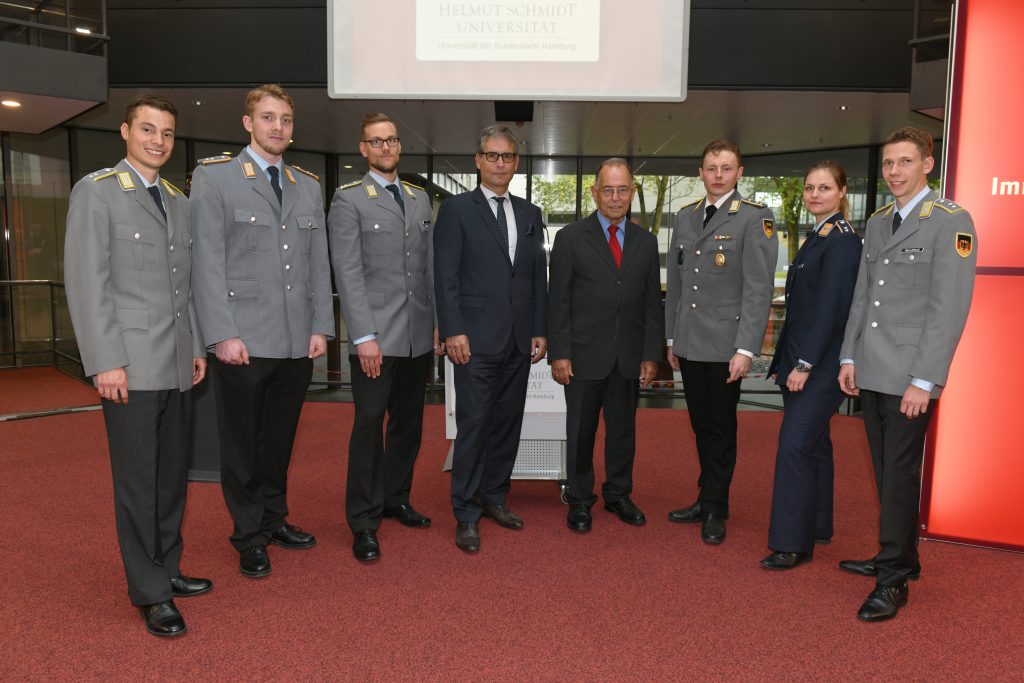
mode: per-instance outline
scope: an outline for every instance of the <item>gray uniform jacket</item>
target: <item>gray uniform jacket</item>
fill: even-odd
[[[282,198],[280,205],[265,174],[244,149],[237,157],[216,157],[202,160],[194,172],[190,197],[196,262],[194,295],[198,314],[208,346],[237,337],[245,343],[250,356],[268,358],[299,358],[307,356],[312,334],[335,335],[327,240],[320,183],[299,168],[286,166],[281,180]]]
[[[167,221],[138,176],[123,159],[115,168],[95,172],[76,182],[70,198],[65,245],[65,283],[69,309],[86,375],[92,375],[119,368],[127,370],[128,390],[192,389],[193,357],[204,357],[203,346],[190,296],[192,238],[188,202],[179,189],[161,180]]]
[[[686,206],[678,212],[672,241],[667,257],[666,335],[673,340],[673,353],[691,361],[728,362],[738,349],[760,354],[774,288],[774,275],[778,252],[773,215],[764,205],[743,199],[736,191],[704,228],[703,223],[706,199]]]
[[[893,236],[892,223],[896,210],[893,204],[886,205],[869,218],[853,301],[841,351],[841,359],[854,359],[857,385],[867,390],[901,396],[914,378],[936,383],[931,398],[938,398],[947,379],[949,367],[966,321],[973,293],[977,243],[973,222],[968,212],[951,201],[942,199],[933,191],[926,195]]]
[[[383,355],[401,357],[418,356],[432,350],[435,315],[433,295],[433,268],[430,199],[422,189],[407,183],[399,183],[404,199],[405,215],[390,193],[367,174],[362,181],[340,187],[335,192],[328,218],[333,268],[348,332],[350,355],[357,352],[351,341],[375,333]]]

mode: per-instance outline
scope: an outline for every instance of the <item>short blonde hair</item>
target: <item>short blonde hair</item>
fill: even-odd
[[[251,117],[259,101],[266,97],[272,97],[284,101],[294,111],[295,108],[293,98],[278,84],[264,84],[249,91],[246,96],[245,103],[245,114]]]

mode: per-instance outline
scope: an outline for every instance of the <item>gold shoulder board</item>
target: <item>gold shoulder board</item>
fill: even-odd
[[[161,178],[161,181],[165,188],[172,197],[179,195],[185,195],[181,190],[165,179]]]
[[[231,160],[233,156],[225,154],[201,159],[196,162],[200,165],[206,165],[226,162]]]
[[[320,178],[319,176],[298,166],[292,165],[288,165],[292,168],[301,173],[310,177],[319,182]]]
[[[106,168],[92,173],[87,177],[94,181],[98,181],[102,179],[114,176],[118,172],[113,168]]]
[[[740,200],[744,203],[748,204],[757,208],[762,209],[766,207],[766,204],[743,198],[745,199]]]
[[[362,182],[361,180],[357,180],[338,187],[336,190],[337,191],[345,190],[359,186]]]
[[[872,215],[873,216],[880,214],[884,212],[888,212],[893,207],[894,203],[890,203],[876,210]]]

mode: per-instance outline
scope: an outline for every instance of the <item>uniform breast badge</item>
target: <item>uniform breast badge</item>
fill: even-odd
[[[726,255],[721,252],[716,252],[714,259],[716,266],[721,267],[726,264]]]

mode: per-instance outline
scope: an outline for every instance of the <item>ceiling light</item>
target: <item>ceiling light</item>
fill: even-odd
[[[76,33],[83,35],[91,35],[92,32],[90,28],[84,27],[76,27],[75,29]]]
[[[841,111],[846,111],[849,109],[848,105],[842,104],[844,105],[839,105],[838,108]]]
[[[194,100],[194,105],[196,106],[200,106],[202,105],[202,101],[197,99],[198,100]]]
[[[349,164],[344,164],[343,167],[345,169],[352,169],[353,167],[353,165]]]
[[[1,101],[0,102],[1,105],[11,108],[17,108],[21,106],[21,104],[19,101],[11,99],[6,99]]]
[[[762,146],[764,148],[768,148],[772,147],[772,143],[763,143]]]

